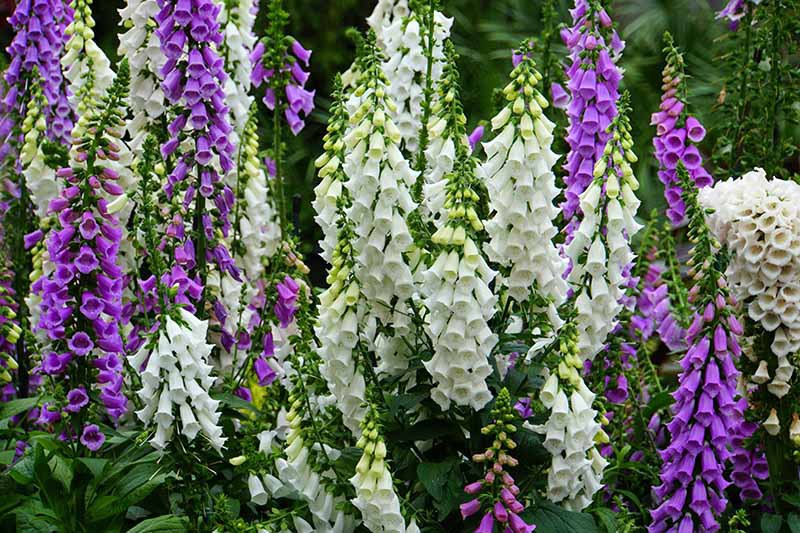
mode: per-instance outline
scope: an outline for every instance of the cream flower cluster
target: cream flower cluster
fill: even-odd
[[[557,367],[547,371],[545,383],[540,393],[542,404],[551,412],[544,425],[534,426],[526,422],[528,428],[545,436],[543,445],[553,456],[548,475],[547,498],[571,510],[580,511],[590,504],[593,496],[602,486],[601,482],[607,462],[600,454],[595,446],[595,442],[608,442],[608,438],[597,419],[598,412],[592,408],[596,395],[588,389],[581,376],[583,363],[577,352],[577,332],[570,324],[559,342],[561,358]]]
[[[637,160],[633,152],[629,121],[626,116],[623,102],[618,116],[608,128],[613,133],[594,169],[594,180],[580,197],[580,207],[584,217],[565,250],[573,265],[568,278],[578,292],[575,303],[579,333],[578,348],[583,359],[592,359],[603,347],[609,334],[618,322],[618,315],[623,307],[621,300],[625,293],[626,273],[635,257],[631,249],[631,239],[642,227],[634,218],[640,203],[634,192],[639,187],[630,165]]]
[[[737,179],[717,182],[714,187],[700,190],[699,200],[703,206],[715,210],[707,218],[708,225],[714,235],[733,252],[727,271],[727,278],[737,298],[746,304],[749,317],[775,336],[771,348],[777,359],[777,364],[771,376],[766,361],[759,361],[759,371],[751,379],[758,384],[766,383],[770,393],[782,398],[789,390],[789,383],[795,370],[788,357],[800,349],[800,227],[800,185],[792,181],[768,179],[763,169],[758,168]]]
[[[562,502],[565,508],[576,511],[584,509],[591,503],[593,495],[602,487],[602,476],[607,462],[600,454],[595,446],[595,438],[602,428],[597,420],[597,411],[591,408],[595,396],[586,386],[582,379],[578,378],[578,387],[568,395],[560,384],[556,374],[551,374],[541,392],[540,398],[545,407],[550,410],[550,415],[545,425],[533,428],[545,436],[543,445],[553,456],[548,476],[547,499],[557,503]]]
[[[45,156],[42,149],[42,142],[45,138],[47,126],[44,114],[42,112],[44,100],[41,90],[37,85],[32,85],[32,97],[26,109],[26,115],[21,127],[24,137],[22,147],[20,151],[20,163],[36,214],[41,218],[47,215],[49,202],[59,195],[62,181],[56,178],[55,171],[45,164]]]
[[[301,427],[305,421],[294,404],[288,414],[289,430],[284,451],[287,459],[277,459],[276,464],[279,475],[283,482],[298,492],[308,502],[314,525],[313,531],[353,531],[355,527],[355,519],[343,512],[338,504],[344,501],[341,497],[335,496],[327,490],[324,477],[314,471],[309,460],[310,454],[320,452],[319,443],[309,447],[303,439]],[[339,457],[339,452],[326,447],[325,452],[332,461]],[[325,476],[332,478],[333,472],[325,472]],[[294,400],[295,404],[302,400]]]
[[[160,333],[155,347],[151,350],[146,345],[128,359],[133,369],[141,370],[142,388],[137,394],[143,400],[145,407],[135,413],[145,425],[155,424],[157,430],[150,442],[156,449],[163,450],[169,445],[180,420],[180,433],[191,442],[201,432],[215,450],[221,450],[226,440],[219,422],[219,401],[211,398],[208,392],[216,380],[208,363],[212,348],[206,341],[208,322],[200,320],[184,309],[179,309],[181,324],[167,316],[165,326]]]
[[[230,110],[233,129],[231,141],[234,145],[239,146],[239,139],[248,123],[250,116],[250,110],[255,98],[250,95],[252,63],[250,59],[250,55],[257,41],[253,31],[257,11],[254,7],[255,0],[236,0],[229,10],[229,2],[220,3],[222,9],[218,17],[221,22],[224,40],[221,51],[225,59],[225,67],[228,77],[224,85],[225,101]]]
[[[338,84],[325,139],[326,153],[317,163],[321,166],[320,173],[321,182],[315,189],[316,198],[314,206],[317,211],[317,220],[324,223],[323,255],[330,265],[327,280],[329,287],[319,296],[319,320],[315,330],[320,343],[319,353],[322,360],[320,371],[336,401],[346,427],[355,434],[360,434],[360,424],[364,416],[365,380],[353,356],[362,336],[360,324],[366,313],[366,308],[355,273],[356,263],[352,242],[355,238],[352,220],[346,215],[345,206],[350,204],[350,193],[342,184],[345,179],[341,166],[347,121],[347,115],[342,91]]]
[[[369,26],[375,33],[379,45],[383,46],[383,36],[385,31],[394,21],[399,20],[409,15],[410,12],[408,4],[408,0],[378,0],[377,4],[370,16],[366,19]]]
[[[353,271],[352,258],[347,256],[351,246],[348,238],[344,235],[338,247],[334,250],[332,264],[328,277],[329,287],[320,295],[319,322],[315,330],[320,343],[319,353],[323,361],[320,370],[337,402],[337,406],[342,413],[343,423],[357,436],[360,432],[360,423],[364,418],[365,380],[354,357],[354,352],[361,339],[362,332],[359,326],[366,313],[366,309],[358,282]]]
[[[418,175],[411,167],[400,149],[401,135],[390,115],[397,108],[387,92],[387,81],[380,69],[377,52],[366,58],[364,73],[350,103],[350,130],[344,137],[346,154],[343,169],[348,178],[345,186],[353,202],[346,210],[346,216],[355,223],[355,238],[352,243],[357,262],[356,275],[375,324],[392,325],[393,333],[377,336],[377,327],[365,327],[370,348],[374,347],[380,362],[380,371],[395,374],[401,373],[407,366],[405,354],[397,352],[405,347],[398,339],[410,333],[409,302],[416,291],[409,258],[419,258],[419,253],[413,254],[413,242],[406,219],[416,208],[410,192]]]
[[[344,185],[347,179],[342,167],[345,156],[344,147],[344,136],[348,129],[348,114],[345,106],[341,78],[336,79],[326,136],[324,136],[324,152],[315,162],[320,180],[319,184],[314,189],[315,198],[312,203],[316,213],[315,220],[321,229],[324,237],[319,242],[322,258],[330,264],[332,260],[332,254],[338,240],[338,235],[340,211],[344,206],[339,204],[349,197]]]
[[[357,447],[363,451],[361,458],[356,466],[356,473],[350,480],[356,491],[356,496],[351,502],[361,511],[364,527],[375,533],[407,533],[406,523],[401,511],[399,499],[394,489],[393,479],[385,461],[387,452],[385,443],[381,435],[375,412],[370,410],[362,425],[363,429],[362,434],[357,443]]]
[[[258,156],[259,146],[256,116],[253,116],[246,125],[241,138],[241,163],[238,169],[239,186],[236,191],[243,206],[239,214],[238,225],[238,236],[242,245],[234,250],[237,254],[238,263],[242,266],[249,280],[259,279],[265,268],[264,261],[275,254],[281,242],[281,232],[269,192],[268,175]]]
[[[389,81],[388,93],[397,105],[397,110],[391,114],[400,131],[406,149],[414,154],[419,148],[419,134],[422,124],[423,107],[425,84],[428,68],[427,52],[428,32],[427,23],[420,14],[412,10],[408,17],[397,17],[383,32],[384,52],[388,59],[383,64],[382,68]],[[449,36],[453,20],[444,16],[441,12],[435,11],[434,16],[431,80],[435,83],[441,76],[444,56],[443,43]]]
[[[139,154],[148,132],[148,125],[163,115],[166,109],[165,98],[159,79],[159,72],[166,62],[166,58],[161,50],[160,42],[155,32],[156,25],[154,19],[159,10],[157,0],[128,0],[126,7],[119,10],[122,26],[128,30],[119,36],[119,55],[128,59],[131,72],[130,103],[132,117],[127,124],[131,149],[135,154]]]
[[[409,192],[417,177],[399,147],[401,135],[388,113],[397,108],[386,92],[386,81],[374,65],[364,76],[356,92],[361,91],[360,104],[350,117],[351,130],[344,138],[346,153],[343,170],[349,179],[345,184],[353,203],[346,209],[347,217],[355,223],[356,238],[353,244],[359,267],[356,273],[374,315],[385,323],[390,323],[395,296],[401,303],[408,300],[414,292],[411,269],[404,255],[413,243],[407,223],[407,215],[415,210],[416,205]]]
[[[431,398],[445,410],[449,408],[451,401],[459,405],[480,409],[493,398],[485,381],[492,372],[488,357],[499,340],[487,324],[495,313],[496,299],[489,286],[496,274],[487,264],[474,241],[467,235],[464,225],[452,224],[434,233],[434,243],[441,245],[441,250],[433,263],[423,274],[424,303],[430,314],[425,328],[433,343],[434,356],[424,364],[436,384],[431,393]],[[452,208],[458,211],[459,205]]]
[[[504,94],[509,103],[492,119],[492,130],[500,132],[493,140],[483,144],[487,159],[479,168],[489,192],[491,217],[485,225],[491,240],[484,246],[489,259],[507,270],[502,280],[510,297],[519,302],[528,302],[532,290],[550,300],[552,306],[559,306],[567,299],[567,284],[563,277],[567,265],[553,241],[558,231],[553,223],[559,211],[553,202],[559,193],[552,169],[559,157],[551,149],[554,125],[541,111],[549,105],[536,86],[542,78],[529,54],[522,54],[523,60],[511,73],[511,82],[504,88]]]
[[[431,116],[427,123],[428,145],[425,151],[425,163],[422,210],[424,215],[430,219],[436,229],[440,229],[447,224],[450,209],[444,207],[447,197],[446,188],[449,182],[448,175],[453,171],[458,153],[469,152],[469,142],[465,129],[466,121],[459,95],[459,80],[460,76],[456,63],[457,57],[452,41],[446,40],[444,46],[445,58],[441,76],[437,84],[436,98],[431,107]]]
[[[61,63],[65,71],[65,76],[69,83],[70,103],[81,119],[87,116],[87,110],[100,99],[113,82],[114,76],[109,59],[95,42],[93,29],[95,25],[91,12],[92,0],[72,0],[71,6],[74,11],[74,18],[65,30],[65,34],[69,37]],[[81,137],[86,125],[85,120],[79,120],[73,128],[73,138]]]

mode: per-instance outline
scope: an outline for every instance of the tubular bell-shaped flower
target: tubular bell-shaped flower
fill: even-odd
[[[478,215],[486,200],[479,195],[481,184],[476,174],[476,162],[470,155],[455,63],[456,55],[449,40],[446,46],[448,61],[438,88],[439,96],[435,117],[430,121],[431,143],[427,153],[430,157],[425,189],[427,204],[436,230],[432,237],[432,264],[421,270],[423,304],[429,313],[426,329],[434,348],[433,358],[423,363],[437,385],[431,392],[432,399],[443,409],[448,409],[451,403],[481,409],[492,397],[485,380],[491,373],[488,357],[497,342],[497,336],[489,329],[488,322],[495,313],[496,298],[489,287],[496,274],[487,264],[479,248],[485,239],[484,226]]]
[[[681,225],[685,216],[685,207],[676,168],[679,162],[683,164],[697,188],[709,187],[713,182],[713,177],[702,167],[703,159],[696,145],[705,137],[705,129],[696,117],[687,114],[687,84],[683,56],[675,46],[671,36],[667,31],[664,37],[665,43],[666,65],[663,71],[663,93],[659,110],[651,116],[651,124],[656,125],[656,136],[653,140],[656,157],[659,163],[658,177],[665,186],[665,195],[668,206],[666,213],[673,225]]]
[[[110,211],[107,197],[118,197],[123,191],[117,181],[118,175],[107,165],[118,149],[120,127],[124,123],[122,107],[127,95],[129,76],[128,63],[122,62],[116,79],[101,102],[101,108],[91,111],[84,118],[86,135],[73,141],[74,159],[80,162],[57,172],[66,184],[60,196],[51,201],[49,209],[58,221],[47,237],[47,251],[53,268],[33,284],[32,290],[42,297],[38,328],[47,334],[49,344],[37,372],[57,377],[69,388],[75,390],[95,388],[108,415],[115,421],[127,411],[127,400],[123,393],[122,360],[123,346],[119,330],[123,276],[117,256],[123,231],[118,220]],[[83,408],[84,402],[72,406],[71,398],[62,415],[58,415],[59,401],[50,402],[42,410],[49,415],[39,420],[48,424],[70,416]],[[81,442],[94,451],[102,445],[103,435],[94,427],[86,426]],[[79,381],[86,373],[77,369],[88,370],[88,375],[95,382]]]
[[[561,205],[567,224],[567,236],[571,235],[581,220],[575,217],[580,209],[580,197],[593,181],[593,171],[609,138],[608,126],[617,114],[618,87],[623,74],[617,66],[624,44],[612,27],[612,22],[606,11],[593,1],[577,0],[572,10],[573,28],[562,30],[562,37],[570,52],[571,64],[566,72],[571,100],[568,109],[569,124],[567,140],[570,147],[565,166],[566,201]]]
[[[427,9],[420,10],[412,9],[407,16],[395,18],[391,24],[383,29],[382,48],[387,60],[382,64],[383,71],[390,83],[387,92],[398,108],[390,114],[402,135],[404,149],[415,154],[419,148],[425,99],[426,84],[435,84],[442,74],[444,55],[443,43],[449,36],[453,19],[445,17],[440,11],[433,11],[433,35],[429,35],[431,28]]]
[[[583,362],[578,350],[578,332],[573,322],[568,321],[560,331],[557,339],[558,347],[547,367],[544,384],[540,393],[540,399],[545,408],[550,411],[547,422],[540,426],[532,426],[526,422],[529,428],[545,436],[543,445],[553,456],[548,475],[547,499],[573,510],[582,510],[591,503],[593,495],[602,487],[601,483],[607,462],[595,447],[596,443],[608,442],[608,438],[598,422],[598,412],[592,408],[595,396],[584,383],[580,373],[583,369]]]
[[[623,297],[634,255],[629,244],[641,227],[634,218],[640,203],[634,192],[639,187],[630,164],[636,162],[627,114],[627,97],[620,101],[620,112],[608,128],[609,141],[594,166],[592,183],[580,197],[581,210],[584,216],[565,250],[573,265],[568,279],[576,289],[575,303],[576,321],[579,332],[579,352],[584,359],[592,359],[602,348],[608,335],[618,323],[618,315],[623,307]]]
[[[215,380],[213,369],[208,363],[212,346],[206,343],[208,322],[199,320],[185,309],[178,308],[176,318],[168,315],[163,318],[165,323],[152,344],[146,344],[134,355],[128,358],[132,368],[141,372],[142,388],[136,393],[144,402],[145,407],[135,413],[146,426],[155,425],[156,431],[150,442],[157,450],[164,450],[173,438],[176,427],[188,441],[192,441],[201,432],[215,450],[221,450],[226,440],[219,422],[219,401],[210,398],[209,391]]]
[[[341,165],[345,157],[345,137],[348,121],[341,81],[337,79],[332,114],[325,139],[325,153],[317,162],[321,167],[319,172],[322,182],[314,189],[318,199],[315,204],[325,237],[322,248],[330,265],[327,280],[329,286],[320,296],[318,325],[315,330],[320,342],[321,371],[342,415],[345,426],[356,434],[360,431],[360,423],[364,418],[365,381],[361,370],[356,363],[354,352],[363,340],[364,331],[361,325],[367,312],[359,281],[356,275],[357,264],[352,244],[356,239],[353,220],[348,217],[347,211],[352,205],[350,192],[346,185],[348,178]]]
[[[353,202],[345,211],[353,224],[356,237],[352,244],[358,265],[356,273],[366,304],[370,306],[370,320],[375,319],[376,325],[391,326],[392,332],[368,334],[370,344],[374,344],[380,363],[379,371],[392,374],[401,373],[407,366],[403,343],[399,339],[410,331],[410,316],[409,301],[415,291],[411,265],[416,257],[407,217],[417,208],[410,192],[418,176],[400,150],[401,135],[391,116],[396,107],[387,90],[388,82],[381,69],[382,55],[374,44],[374,36],[370,36],[365,46],[366,55],[361,60],[361,77],[348,104],[350,116],[350,129],[344,137],[346,153],[343,169],[348,178],[345,185]]]
[[[510,74],[511,80],[503,92],[508,103],[492,120],[492,130],[499,132],[493,140],[482,143],[488,160],[480,166],[480,173],[486,182],[489,193],[491,215],[485,226],[491,240],[484,246],[489,259],[501,267],[501,283],[508,291],[508,296],[521,305],[527,304],[532,296],[546,299],[556,330],[559,325],[554,309],[566,301],[568,287],[563,277],[567,266],[553,241],[558,231],[553,223],[559,211],[553,203],[559,192],[552,169],[559,156],[551,150],[554,125],[544,114],[543,109],[550,105],[537,87],[542,75],[536,70],[529,44],[526,40],[517,52],[520,61]]]
[[[65,143],[69,141],[73,118],[73,112],[67,97],[68,93],[61,62],[65,41],[64,28],[72,19],[72,9],[60,0],[23,0],[16,3],[15,11],[8,21],[14,31],[14,37],[7,50],[10,57],[10,63],[4,74],[5,86],[0,93],[0,137],[4,141],[0,153],[4,158],[12,148],[10,136],[16,135],[15,130],[25,115],[25,107],[30,96],[25,94],[30,75],[36,71],[41,79],[40,86],[45,98],[45,106],[40,110],[49,125],[48,134],[49,139]]]
[[[168,198],[172,201],[171,227],[166,234],[171,237],[175,266],[184,272],[195,274],[195,283],[204,286],[209,278],[209,263],[215,264],[220,277],[228,276],[238,281],[241,275],[225,244],[231,228],[230,214],[235,202],[234,193],[224,179],[234,166],[233,157],[235,148],[231,140],[230,110],[225,102],[225,94],[222,87],[225,80],[224,61],[218,54],[223,38],[218,21],[220,7],[209,0],[193,2],[176,2],[172,0],[159,0],[160,10],[155,17],[159,26],[156,32],[167,61],[161,71],[162,88],[175,116],[167,127],[169,138],[161,147],[162,156],[173,161],[172,169],[164,188]],[[185,43],[180,47],[170,45],[175,38]],[[175,277],[187,277],[177,271]],[[201,302],[206,296],[197,294]]]
[[[768,383],[767,390],[779,398],[787,394],[795,370],[791,355],[800,349],[800,315],[797,311],[797,303],[800,299],[797,283],[800,278],[800,229],[796,223],[800,206],[800,185],[792,181],[767,178],[763,169],[756,169],[739,178],[721,182],[700,193],[700,204],[714,211],[707,218],[711,232],[733,252],[726,272],[734,294],[746,307],[748,317],[768,332],[774,332],[771,345],[776,360],[768,362],[774,375],[751,378],[758,384]]]
[[[737,340],[742,331],[732,308],[733,299],[714,255],[718,245],[705,223],[703,210],[697,200],[697,191],[683,164],[678,165],[678,175],[683,188],[690,228],[689,235],[695,245],[690,263],[692,276],[696,283],[690,292],[690,300],[695,310],[692,324],[687,331],[689,349],[682,358],[678,389],[674,392],[673,419],[667,426],[671,434],[671,442],[661,453],[664,463],[661,470],[661,483],[654,491],[660,503],[652,512],[653,523],[649,528],[649,532],[658,533],[676,528],[688,531],[717,531],[720,527],[718,520],[728,506],[725,491],[730,484],[725,473],[730,457],[728,447],[732,439],[740,434],[743,422],[742,406],[735,401],[738,372],[734,360],[742,353]]]
[[[486,464],[484,479],[465,485],[464,491],[475,498],[461,505],[460,508],[463,520],[477,513],[483,513],[481,524],[493,524],[487,531],[494,531],[495,520],[506,531],[514,533],[529,533],[535,530],[537,526],[528,524],[518,515],[524,511],[524,505],[516,499],[521,491],[507,469],[517,466],[519,462],[510,455],[517,444],[512,438],[519,428],[512,422],[520,420],[513,406],[507,389],[503,388],[498,394],[492,412],[492,423],[482,428],[481,433],[494,437],[493,445],[484,452],[473,456],[473,462]]]
[[[394,488],[392,476],[387,465],[387,448],[381,433],[381,427],[374,407],[370,406],[362,423],[362,434],[357,443],[357,447],[363,451],[361,458],[356,466],[356,473],[350,480],[356,490],[356,497],[351,501],[361,512],[365,527],[374,533],[406,533],[406,523],[401,512],[400,502]]]
[[[383,46],[385,31],[395,22],[409,15],[410,11],[408,4],[408,0],[378,0],[376,5],[371,15],[367,18],[367,22],[371,30],[375,33],[377,42],[379,46]]]
[[[126,30],[119,35],[119,54],[128,59],[131,70],[130,104],[132,119],[128,121],[127,128],[131,138],[129,144],[134,154],[140,154],[147,135],[155,132],[151,131],[153,122],[164,115],[166,109],[165,96],[159,80],[160,72],[167,60],[161,49],[161,44],[156,31],[155,18],[159,10],[158,0],[128,0],[127,5],[119,10],[122,27]],[[175,34],[169,42],[170,49],[180,48],[185,44],[182,40],[181,34]]]

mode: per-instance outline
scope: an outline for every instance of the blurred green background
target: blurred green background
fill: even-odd
[[[620,65],[625,71],[623,86],[631,92],[634,130],[640,162],[638,176],[642,184],[643,215],[653,208],[663,208],[662,189],[656,178],[651,141],[654,130],[649,124],[649,116],[657,107],[660,96],[663,32],[668,29],[685,53],[691,81],[691,109],[710,127],[718,118],[714,114],[715,102],[724,83],[718,60],[726,49],[727,24],[714,18],[723,0],[655,0],[618,0],[613,3],[612,14],[627,45]],[[353,46],[344,36],[347,27],[366,28],[365,18],[373,10],[374,0],[288,0],[284,3],[292,16],[289,31],[307,47],[313,49],[310,86],[317,90],[317,109],[300,136],[289,141],[286,178],[289,191],[300,196],[298,217],[303,238],[309,252],[318,237],[310,204],[316,179],[312,161],[321,152],[331,85],[334,75],[348,67],[353,58]],[[444,13],[454,18],[453,39],[460,54],[463,94],[470,128],[480,120],[488,120],[493,114],[493,90],[505,85],[510,65],[510,51],[525,37],[540,35],[542,28],[542,2],[530,0],[442,0]],[[125,4],[124,0],[94,0],[97,40],[113,59],[116,55],[117,9]],[[568,23],[570,2],[556,1],[560,23]],[[567,52],[555,35],[553,51],[562,62]],[[3,45],[9,41],[8,26],[3,29]],[[263,29],[264,18],[262,12],[257,23],[258,32]],[[11,9],[7,1],[3,9]],[[562,111],[552,110],[551,115]]]

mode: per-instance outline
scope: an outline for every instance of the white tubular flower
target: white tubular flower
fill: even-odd
[[[383,71],[389,81],[388,93],[398,107],[391,115],[401,133],[406,150],[413,153],[417,151],[419,146],[419,134],[422,124],[424,94],[428,67],[427,53],[429,25],[427,14],[412,10],[407,17],[396,17],[389,26],[385,28],[382,36],[384,53],[388,59],[382,65]],[[445,17],[441,12],[435,11],[433,17],[433,37],[431,79],[434,84],[441,76],[444,56],[443,43],[449,37],[453,19]]]
[[[579,332],[578,348],[582,359],[592,359],[603,347],[609,334],[617,324],[631,264],[634,258],[630,243],[632,238],[642,227],[634,218],[640,203],[633,192],[639,187],[630,165],[637,160],[632,150],[633,143],[630,136],[630,125],[627,116],[627,102],[622,100],[618,115],[609,127],[609,132],[613,133],[594,169],[594,180],[579,198],[583,218],[565,252],[573,264],[568,278],[577,293],[575,301],[576,321]],[[600,220],[605,221],[605,227],[600,227]]]
[[[547,498],[554,503],[561,503],[565,508],[579,512],[590,504],[593,496],[602,486],[603,471],[608,463],[600,454],[595,446],[596,442],[607,442],[608,437],[602,430],[597,418],[598,412],[591,407],[596,396],[588,389],[581,376],[582,362],[577,353],[577,332],[571,322],[562,329],[560,344],[560,361],[548,376],[540,393],[540,400],[550,412],[547,422],[540,426],[533,426],[526,422],[528,428],[545,436],[543,445],[553,456],[548,475]]]
[[[250,118],[250,109],[255,99],[250,95],[252,64],[250,56],[257,40],[253,32],[253,28],[257,11],[254,7],[258,0],[236,0],[232,4],[228,2],[218,3],[222,8],[219,16],[220,24],[223,29],[224,41],[222,45],[222,54],[225,59],[225,69],[228,75],[224,88],[226,105],[230,107],[233,130],[231,140],[237,147],[240,138]]]
[[[126,7],[120,10],[121,24],[127,30],[119,36],[119,55],[128,59],[131,71],[130,102],[132,118],[126,126],[130,137],[130,147],[135,154],[139,155],[148,132],[148,126],[165,112],[166,107],[164,94],[159,81],[159,71],[167,61],[161,49],[160,42],[155,32],[156,25],[154,19],[159,10],[157,0],[128,0]]]
[[[488,258],[503,268],[502,285],[507,288],[509,297],[520,303],[528,302],[533,295],[546,298],[552,311],[566,300],[568,286],[563,277],[567,264],[553,241],[558,231],[553,223],[559,211],[554,202],[559,193],[552,169],[559,157],[551,149],[554,125],[542,112],[549,104],[536,87],[542,76],[536,69],[529,50],[523,49],[518,52],[523,59],[510,75],[512,80],[503,91],[509,104],[492,120],[492,130],[500,133],[492,140],[483,144],[488,160],[479,167],[489,192],[491,217],[486,226],[490,239],[485,248]],[[557,323],[552,325],[555,330],[561,325]]]
[[[414,252],[412,239],[407,222],[408,216],[417,208],[410,191],[418,176],[400,150],[401,135],[389,114],[397,108],[387,93],[387,80],[380,68],[380,54],[375,48],[363,60],[364,71],[350,104],[350,130],[343,138],[346,152],[343,170],[348,179],[344,185],[353,201],[345,209],[346,216],[353,223],[356,237],[352,243],[357,263],[355,273],[366,303],[370,308],[370,316],[375,318],[379,324],[394,327],[394,332],[388,337],[401,337],[409,332],[409,302],[415,290],[410,257],[418,258],[420,254]],[[406,365],[397,363],[396,344],[379,340],[376,344],[382,369],[395,374],[402,371]],[[375,341],[371,334],[367,341]]]
[[[399,499],[395,491],[391,474],[386,463],[386,445],[381,435],[376,413],[371,408],[362,424],[363,432],[356,445],[364,451],[356,467],[356,473],[350,480],[356,490],[356,497],[351,501],[361,512],[364,526],[371,531],[377,533],[406,533],[406,524],[401,511]]]
[[[319,321],[315,329],[320,344],[319,353],[322,360],[320,371],[342,414],[345,426],[356,435],[360,434],[360,424],[364,416],[365,381],[354,357],[359,342],[368,342],[363,337],[362,322],[367,312],[359,281],[355,276],[356,262],[352,243],[355,239],[354,221],[347,216],[346,207],[351,204],[349,190],[342,185],[347,179],[339,164],[327,166],[334,158],[340,161],[344,158],[344,139],[347,115],[340,80],[337,80],[332,115],[325,140],[326,151],[319,161],[321,182],[315,189],[316,197],[314,206],[318,213],[316,218],[324,230],[323,253],[330,265],[327,279],[329,286],[319,297]]]
[[[276,253],[281,241],[281,233],[275,210],[269,192],[268,175],[258,156],[259,146],[258,142],[257,119],[254,114],[245,127],[241,139],[242,143],[240,153],[241,162],[238,168],[238,185],[234,188],[238,197],[238,226],[235,231],[232,250],[237,261],[243,268],[248,280],[254,281],[260,278],[264,271],[265,261]]]
[[[758,168],[739,178],[718,182],[714,187],[701,190],[699,199],[703,207],[713,209],[713,213],[707,216],[707,222],[712,232],[733,254],[726,273],[734,295],[745,304],[748,317],[769,332],[774,332],[771,348],[777,359],[776,370],[766,387],[774,396],[781,397],[787,393],[795,368],[789,360],[790,355],[800,350],[800,230],[800,185],[792,181],[777,179],[768,179],[763,169]],[[756,373],[751,379],[758,384],[770,379],[764,360],[764,370]]]
[[[49,202],[59,195],[63,181],[56,178],[55,170],[46,165],[42,144],[46,137],[47,124],[42,112],[45,102],[40,86],[34,83],[31,87],[32,97],[26,109],[26,115],[22,124],[23,142],[19,156],[19,160],[36,214],[40,219],[47,215]]]
[[[85,117],[94,102],[99,101],[101,97],[113,83],[114,75],[108,58],[95,42],[93,29],[95,25],[91,12],[92,0],[72,0],[71,6],[74,11],[74,18],[65,30],[65,34],[69,37],[61,63],[65,71],[65,76],[69,83],[70,103],[80,117],[73,130],[73,138],[81,137],[86,123]]]
[[[219,401],[210,398],[209,391],[215,380],[208,362],[212,348],[206,341],[208,322],[200,320],[184,309],[179,309],[181,325],[168,316],[154,347],[145,346],[136,354],[127,358],[134,369],[141,371],[142,388],[137,394],[143,400],[145,407],[135,413],[146,426],[155,425],[156,431],[150,442],[157,450],[163,450],[168,446],[177,430],[189,441],[193,441],[198,434],[202,434],[214,449],[220,451],[226,440],[219,422]]]
[[[348,126],[348,114],[343,101],[343,90],[341,77],[337,77],[334,83],[333,102],[330,109],[330,116],[324,141],[324,152],[315,162],[320,180],[319,184],[314,188],[315,198],[312,204],[316,212],[315,220],[322,230],[323,238],[319,243],[321,250],[321,255],[326,262],[332,263],[332,255],[338,240],[338,228],[339,208],[345,198],[350,198],[344,186],[347,179],[342,167],[345,156],[344,136]]]
[[[379,0],[372,13],[366,20],[370,28],[375,32],[378,44],[383,47],[383,36],[385,31],[393,22],[409,15],[408,0]]]
[[[465,120],[460,102],[455,53],[449,41],[446,46],[447,62],[439,88],[440,103],[430,124],[443,122],[444,128],[431,128],[431,147],[445,146],[444,152],[428,152],[429,157],[426,172],[426,204],[437,230],[433,235],[433,262],[421,270],[423,304],[429,313],[425,329],[432,342],[434,351],[432,358],[424,364],[436,385],[430,396],[446,411],[454,401],[457,405],[481,409],[492,397],[485,380],[492,373],[488,358],[499,339],[487,325],[495,313],[496,298],[489,287],[496,274],[486,263],[479,246],[484,227],[477,213],[481,210],[480,185],[464,128]]]

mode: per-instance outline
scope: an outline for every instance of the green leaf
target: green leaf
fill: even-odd
[[[27,454],[13,466],[10,472],[10,476],[18,483],[22,485],[30,485],[34,480],[34,459],[31,454]]]
[[[28,398],[13,400],[0,405],[0,420],[4,420],[11,417],[22,413],[31,409],[37,405],[40,398],[34,397],[32,398]]]
[[[780,533],[783,524],[783,520],[782,516],[778,515],[770,514],[763,514],[761,520],[761,527],[762,533]]]
[[[249,410],[257,413],[258,409],[251,403],[239,397],[229,393],[216,393],[211,395],[213,399],[221,401],[225,405],[236,410]]]
[[[445,462],[437,463],[420,463],[417,467],[417,475],[419,480],[423,485],[428,493],[436,500],[441,500],[443,497],[443,490],[446,485],[451,472],[458,463],[454,458]]]
[[[53,477],[62,484],[65,490],[69,490],[72,484],[74,474],[73,472],[71,460],[65,458],[59,455],[53,455],[48,462],[48,466],[50,467]]]
[[[643,413],[645,420],[649,420],[655,413],[670,406],[674,403],[674,399],[670,393],[666,391],[663,391],[651,397],[644,410]]]
[[[79,463],[86,467],[91,474],[95,478],[99,478],[104,471],[109,463],[108,459],[94,458],[86,458],[82,457],[75,460]]]
[[[112,491],[107,491],[88,506],[87,521],[97,523],[116,517],[120,517],[125,515],[129,507],[141,501],[166,480],[166,474],[157,474],[159,465],[143,464],[135,467],[127,474],[112,486]]]
[[[800,515],[795,513],[791,513],[787,518],[787,523],[791,533],[800,533]]]
[[[129,530],[128,533],[154,533],[177,532],[183,532],[188,530],[188,522],[185,517],[180,517],[172,515],[165,515],[159,517],[148,519],[141,522]]]
[[[386,399],[390,412],[396,419],[398,414],[417,406],[422,400],[428,397],[427,392],[417,392],[415,393],[407,393],[396,395],[388,395]]]
[[[605,508],[598,508],[593,512],[597,517],[607,533],[616,533],[617,529],[616,515],[611,509]]]
[[[566,510],[549,502],[546,502],[541,504],[536,508],[522,514],[522,517],[529,523],[537,524],[536,533],[601,533],[596,524],[594,519],[590,514],[574,512]]]

